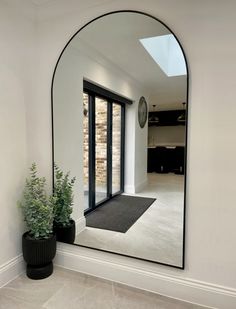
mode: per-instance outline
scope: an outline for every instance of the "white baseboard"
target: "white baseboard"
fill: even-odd
[[[152,292],[169,297],[187,302],[204,306],[211,308],[226,309],[236,309],[236,290],[234,289],[209,283],[171,275],[159,272],[152,273],[149,269],[148,271],[119,262],[110,254],[107,259],[102,257],[98,258],[97,250],[88,249],[77,246],[72,246],[64,244],[59,244],[56,257],[54,263],[58,266],[106,279],[121,283],[130,286]]]
[[[124,190],[125,193],[128,194],[134,194],[135,192],[135,187],[132,185],[125,185]]]
[[[77,235],[85,229],[86,225],[86,221],[84,216],[80,218],[76,220],[75,219],[76,227],[76,235]]]
[[[2,287],[17,277],[24,271],[25,267],[25,265],[23,259],[22,254],[18,256],[5,263],[2,265],[0,265],[0,288]]]
[[[125,185],[124,192],[127,194],[133,194],[137,193],[141,191],[146,187],[147,183],[147,179],[144,180],[144,181],[140,183],[135,185],[136,186],[130,185]]]
[[[140,183],[135,186],[135,193],[141,192],[147,185],[147,179],[144,180],[144,181]]]

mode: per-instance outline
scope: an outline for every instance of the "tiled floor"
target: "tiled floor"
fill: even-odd
[[[157,199],[138,220],[133,225],[126,233],[122,233],[87,227],[76,237],[75,243],[86,246],[105,250],[142,258],[176,266],[182,266],[182,260],[183,235],[184,185],[184,176],[172,174],[164,174],[150,173],[148,176],[148,186],[141,192],[135,196],[152,197]]]
[[[204,307],[178,301],[155,294],[132,288],[119,284],[71,271],[60,268],[55,268],[53,275],[43,280],[30,280],[24,275],[22,275],[4,287],[0,289],[0,309],[89,309],[199,309]]]

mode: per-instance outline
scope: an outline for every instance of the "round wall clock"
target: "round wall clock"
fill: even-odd
[[[147,107],[147,103],[144,97],[142,96],[139,101],[138,112],[138,119],[140,127],[143,128],[145,126],[147,119],[148,110]]]

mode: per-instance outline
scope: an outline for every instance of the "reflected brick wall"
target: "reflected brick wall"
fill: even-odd
[[[96,135],[95,139],[96,143],[96,185],[101,187],[106,186],[107,172],[107,103],[104,99],[96,98],[96,104],[95,102],[96,110]],[[112,156],[113,165],[112,170],[113,186],[119,189],[120,183],[120,143],[121,113],[121,109],[119,105],[113,103],[113,128],[112,137],[113,141]],[[83,124],[84,144],[83,142],[84,152],[83,160],[84,168],[84,189],[87,190],[88,184],[88,112],[84,114],[83,120]],[[88,95],[84,93],[83,97],[84,111],[88,111]]]

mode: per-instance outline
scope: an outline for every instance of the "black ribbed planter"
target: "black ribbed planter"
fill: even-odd
[[[56,235],[52,234],[48,239],[40,239],[36,240],[30,237],[28,231],[22,235],[22,243],[23,257],[27,264],[27,276],[32,279],[43,279],[51,275],[53,271],[53,266],[52,261],[55,256],[56,252]]]
[[[66,243],[73,244],[75,239],[75,222],[72,218],[70,221],[70,225],[66,227],[64,227],[58,224],[54,223],[54,231],[56,234],[57,241],[63,242]]]

